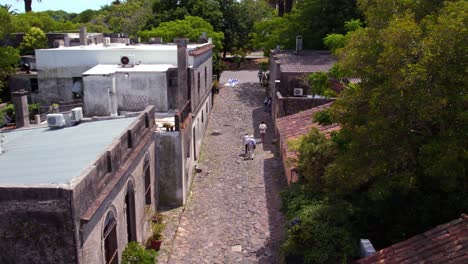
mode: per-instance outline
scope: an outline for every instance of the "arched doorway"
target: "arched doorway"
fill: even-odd
[[[117,223],[114,214],[111,210],[107,215],[104,223],[104,227],[103,238],[104,242],[105,264],[118,264],[118,251],[117,234],[116,229]]]
[[[135,209],[135,196],[133,184],[131,181],[129,181],[125,198],[125,204],[127,228],[127,234],[128,242],[135,241],[137,240],[136,233]]]

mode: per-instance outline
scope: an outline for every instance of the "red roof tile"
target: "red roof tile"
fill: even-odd
[[[355,263],[361,264],[380,263],[390,264],[403,263],[451,263],[455,264],[468,263],[468,218],[464,213],[461,218],[439,226],[422,234],[417,235],[407,240],[378,251],[373,255],[359,260]]]
[[[285,159],[295,159],[298,155],[293,151],[289,150],[287,142],[305,135],[309,132],[312,127],[318,128],[317,129],[326,135],[328,135],[333,131],[339,130],[341,128],[339,125],[335,124],[328,126],[324,126],[317,123],[313,122],[313,115],[318,112],[322,111],[329,108],[332,103],[329,103],[310,109],[291,115],[277,119],[276,124],[280,139],[281,143],[281,148],[287,150]]]

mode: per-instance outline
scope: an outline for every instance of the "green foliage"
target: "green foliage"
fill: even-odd
[[[252,40],[253,47],[259,49],[263,49],[265,56],[269,56],[269,52],[273,49],[278,45],[283,49],[292,48],[294,45],[295,37],[297,32],[297,28],[290,20],[288,16],[283,17],[276,17],[255,23],[253,32],[249,33]]]
[[[324,39],[324,45],[334,53],[337,49],[341,48],[345,45],[345,41],[346,41],[345,35],[341,34],[328,34]]]
[[[151,16],[151,10],[149,1],[145,0],[128,0],[121,4],[116,4],[112,5],[109,12],[104,20],[108,23],[110,29],[114,32],[123,32],[133,36],[145,26],[148,20]]]
[[[348,21],[345,21],[344,26],[346,32],[351,32],[359,29],[362,28],[363,24],[360,19],[352,19]]]
[[[468,199],[466,195],[466,166],[468,162],[466,154],[466,97],[461,95],[466,94],[466,61],[460,60],[466,55],[468,3],[464,1],[448,2],[443,9],[428,11],[426,18],[419,18],[421,10],[416,4],[414,8],[408,8],[405,1],[395,1],[398,12],[381,8],[383,4],[360,1],[367,7],[364,11],[368,20],[368,27],[350,33],[345,47],[338,52],[343,69],[363,78],[364,82],[357,88],[345,90],[333,106],[332,111],[343,128],[339,137],[348,142],[335,161],[326,171],[326,177],[339,194],[352,196],[354,201],[361,208],[372,208],[359,214],[359,221],[366,223],[379,219],[362,232],[370,234],[378,245],[386,245],[454,218],[468,209]],[[381,215],[390,215],[391,219]],[[346,179],[347,184],[340,184]]]
[[[315,114],[313,117],[314,122],[316,122],[322,125],[329,125],[333,124],[333,120],[331,112],[328,108],[327,110],[320,111],[316,113]]]
[[[448,1],[442,6],[439,1],[394,1],[393,5],[388,5],[388,1],[374,1],[360,0],[359,4],[364,12],[367,27],[354,30],[346,35],[345,47],[336,50],[340,60],[338,69],[333,69],[334,75],[360,76],[364,81],[358,86],[352,86],[342,92],[327,114],[315,116],[317,120],[330,118],[341,125],[342,129],[328,140],[322,135],[312,132],[302,140],[299,150],[300,173],[308,181],[302,182],[303,189],[313,194],[283,197],[288,218],[300,216],[302,221],[300,225],[290,228],[284,246],[287,254],[303,256],[305,262],[333,263],[342,261],[354,252],[351,248],[333,256],[330,248],[339,249],[355,245],[358,237],[369,237],[377,248],[382,248],[456,218],[468,208],[467,182],[466,177],[468,158],[466,154],[467,142],[466,88],[468,84],[466,78],[466,44],[468,40],[468,1]]]
[[[346,31],[343,26],[345,21],[359,17],[359,13],[356,7],[355,1],[341,0],[303,0],[305,1],[298,2],[295,11],[296,13],[294,19],[301,25],[300,29],[303,36],[305,48],[323,48],[322,39],[328,34],[342,34]]]
[[[0,61],[0,94],[4,88],[5,88],[7,84],[6,83],[7,76],[15,71],[16,67],[17,66],[20,59],[19,51],[18,50],[8,46],[9,47],[0,47],[0,58],[2,58]],[[1,103],[1,98],[0,101]]]
[[[337,96],[336,92],[330,88],[330,85],[327,74],[322,72],[314,72],[316,73],[312,73],[307,76],[309,86],[311,87],[310,92],[310,94],[315,95],[319,95],[324,96],[328,98]]]
[[[342,34],[336,34],[330,33],[332,34],[327,34],[325,38],[323,40],[324,45],[329,49],[335,54],[336,54],[339,49],[344,47],[346,42],[346,38],[347,34],[346,35]],[[344,27],[348,33],[362,28],[362,22],[358,19],[352,19],[344,23]]]
[[[357,255],[357,237],[354,235],[352,226],[349,225],[352,214],[352,210],[349,204],[342,202],[332,202],[328,200],[320,199],[308,185],[297,183],[292,185],[282,193],[283,205],[283,209],[289,220],[298,219],[300,222],[287,228],[286,238],[282,246],[283,250],[287,256],[299,256],[303,263],[346,263]]]
[[[44,12],[28,12],[12,16],[12,32],[28,32],[31,27],[35,27],[39,28],[44,32],[67,31],[72,30],[76,30],[80,26],[70,21],[57,21],[52,18],[48,13]]]
[[[47,48],[48,46],[48,42],[47,38],[45,34],[41,29],[36,27],[32,27],[25,35],[19,47],[20,50],[22,54],[33,54],[35,49]]]
[[[312,128],[310,132],[301,140],[298,150],[299,153],[298,166],[300,174],[308,182],[318,191],[322,191],[324,185],[324,181],[323,177],[325,170],[330,163],[334,161],[337,153],[337,148],[334,142],[328,139],[316,128]]]
[[[180,1],[168,0],[155,0],[152,5],[153,17],[152,19],[148,21],[146,28],[158,27],[161,22],[166,22],[179,19],[180,21],[188,15],[200,17],[211,24],[214,28],[215,31],[220,31],[223,15],[221,11],[219,2],[215,0],[184,0]]]
[[[159,27],[144,31],[139,32],[138,34],[143,40],[147,40],[152,37],[162,37],[163,40],[172,42],[176,38],[181,37],[185,37],[192,41],[197,41],[204,31],[207,33],[207,37],[213,38],[213,43],[216,47],[217,51],[218,50],[222,49],[222,45],[221,41],[223,38],[223,32],[215,32],[212,26],[201,18],[200,17],[186,16],[185,19],[166,22],[161,23]]]
[[[131,241],[133,242],[129,242],[126,248],[123,252],[122,255],[122,264],[154,264],[157,256],[158,255],[156,251],[151,249],[145,249],[145,247],[136,242]]]
[[[1,127],[6,124],[7,119],[10,120],[15,120],[15,112],[14,105],[12,104],[7,104],[6,106],[0,109],[0,127]]]

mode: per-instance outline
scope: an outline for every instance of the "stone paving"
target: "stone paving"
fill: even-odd
[[[224,87],[216,97],[201,151],[199,163],[202,172],[195,175],[189,200],[185,206],[165,213],[167,226],[164,235],[163,245],[157,263],[283,263],[279,248],[284,234],[283,230],[285,219],[280,212],[279,192],[285,183],[283,171],[277,147],[272,141],[274,133],[271,117],[263,111],[263,100],[266,92],[258,83],[257,71],[238,71],[236,72],[224,72],[220,79],[223,85],[230,78],[236,78],[241,82],[234,87]],[[258,126],[264,120],[269,128],[265,144],[257,144],[254,160],[244,160],[242,154],[243,147],[241,138],[246,131],[259,139]]]

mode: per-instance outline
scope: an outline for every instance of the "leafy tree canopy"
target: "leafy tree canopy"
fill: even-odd
[[[22,54],[33,54],[35,49],[47,48],[48,46],[48,40],[45,34],[41,29],[36,27],[32,27],[25,35],[22,42],[21,43],[19,49],[20,50]]]
[[[223,32],[215,32],[212,26],[206,21],[199,17],[187,16],[186,15],[185,19],[166,22],[161,23],[160,26],[151,30],[143,31],[139,32],[138,34],[143,40],[147,40],[152,37],[162,37],[164,41],[172,42],[176,38],[181,37],[185,37],[192,41],[198,41],[198,38],[203,34],[201,33],[206,32],[208,37],[213,39],[213,43],[218,50],[222,49]]]
[[[394,1],[389,6],[388,1],[373,1],[361,0],[357,2],[366,18],[366,27],[357,29],[347,34],[344,47],[337,49],[340,67],[354,76],[362,77],[362,82],[358,85],[344,90],[330,110],[333,122],[341,123],[342,129],[332,137],[331,150],[336,151],[335,156],[326,155],[330,150],[319,135],[310,135],[304,139],[300,153],[306,161],[306,165],[318,163],[318,167],[301,166],[301,173],[308,176],[308,183],[316,195],[306,203],[296,208],[294,215],[305,217],[304,222],[321,220],[313,214],[307,215],[314,203],[340,205],[342,223],[326,222],[333,227],[344,227],[343,237],[336,236],[333,244],[337,247],[348,243],[348,236],[354,237],[351,242],[363,237],[369,237],[377,248],[385,247],[455,218],[468,209],[467,154],[467,111],[466,80],[468,31],[468,1]],[[301,224],[301,238],[295,232],[286,239],[295,243],[306,237],[321,236]],[[315,263],[336,262],[337,255],[329,255],[327,248],[318,247],[320,254],[329,256]],[[300,254],[307,260],[312,253],[304,249]],[[333,219],[332,211],[320,216],[326,219]],[[321,241],[311,240],[307,243],[315,245]],[[324,157],[331,157],[332,160],[319,161]],[[299,254],[291,249],[290,254]]]

